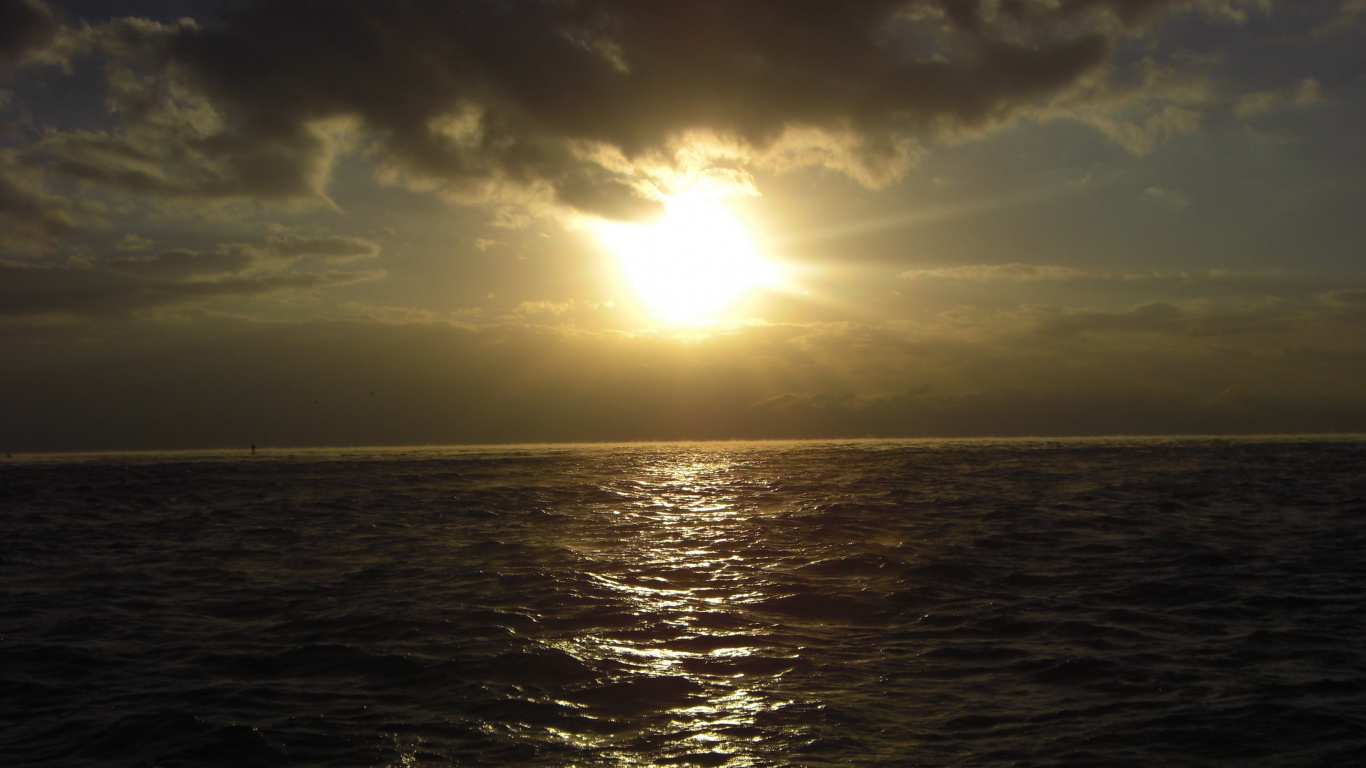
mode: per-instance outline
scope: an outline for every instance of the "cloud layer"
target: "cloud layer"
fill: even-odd
[[[537,197],[597,215],[629,219],[658,210],[659,169],[678,169],[681,143],[717,162],[746,160],[778,167],[815,163],[834,167],[872,184],[903,171],[917,141],[998,122],[1072,88],[1106,63],[1120,37],[1168,9],[1202,4],[1168,0],[1017,0],[989,3],[972,0],[772,0],[645,3],[622,0],[479,2],[331,0],[249,1],[230,5],[215,22],[166,25],[124,18],[82,33],[87,46],[109,58],[110,102],[127,128],[51,133],[29,155],[73,178],[156,197],[290,201],[323,198],[336,153],[360,142],[392,178],[437,185],[457,199],[482,201]],[[5,0],[6,12],[24,18],[3,50],[14,61],[52,37],[51,16],[36,0]],[[1094,99],[1103,95],[1087,91],[1072,101]]]
[[[20,318],[105,316],[226,299],[309,294],[326,287],[375,278],[380,272],[346,271],[299,272],[287,268],[297,260],[313,258],[327,262],[348,261],[377,255],[380,249],[374,243],[354,238],[305,238],[293,235],[282,238],[271,238],[265,247],[237,243],[220,246],[215,252],[206,254],[184,249],[110,256],[96,259],[73,259],[63,264],[38,264],[0,260],[0,317]]]
[[[32,54],[42,50],[53,42],[61,26],[52,10],[38,0],[2,0],[0,4],[0,66],[19,64]]]
[[[271,445],[906,436],[1345,431],[1366,429],[1366,400],[1358,384],[1366,374],[1366,314],[1360,291],[1292,303],[1237,307],[1154,305],[1113,312],[1036,309],[981,323],[960,336],[847,323],[749,326],[703,340],[680,336],[577,331],[537,324],[555,311],[482,327],[442,322],[318,322],[263,325],[223,321],[192,328],[50,328],[29,343],[7,338],[14,365],[0,371],[0,429],[14,449]]]

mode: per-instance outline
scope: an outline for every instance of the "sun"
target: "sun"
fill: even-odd
[[[664,319],[679,322],[694,322],[712,317],[753,288],[775,285],[779,276],[776,264],[761,254],[741,222],[722,205],[698,192],[666,199],[664,216],[649,224],[600,223],[596,228],[605,246],[619,259],[623,274],[642,299]]]

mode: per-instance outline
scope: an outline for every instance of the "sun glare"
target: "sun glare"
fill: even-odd
[[[698,193],[668,199],[664,217],[649,224],[602,223],[597,229],[606,247],[618,257],[625,277],[644,300],[663,317],[672,321],[689,322],[705,319],[724,309],[751,288],[775,285],[778,275],[777,265],[760,254],[741,222],[720,204]]]

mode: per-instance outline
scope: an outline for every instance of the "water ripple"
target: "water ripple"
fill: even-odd
[[[1344,439],[789,443],[305,452],[247,459],[214,454],[19,459],[0,465],[0,748],[7,765],[497,766],[1298,765],[1366,765],[1366,442]]]

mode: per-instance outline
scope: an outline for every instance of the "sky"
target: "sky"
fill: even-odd
[[[1366,432],[1366,3],[1361,0],[702,0],[674,4],[625,0],[0,0],[0,451],[651,440]]]

